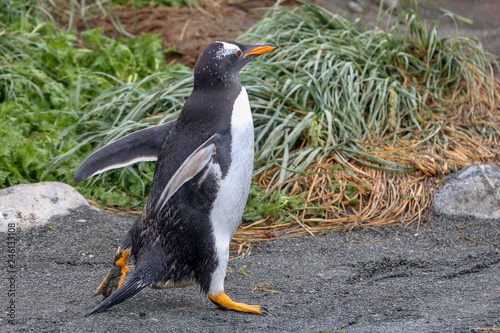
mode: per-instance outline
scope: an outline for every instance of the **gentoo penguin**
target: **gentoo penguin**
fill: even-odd
[[[133,296],[148,286],[159,288],[182,287],[198,283],[202,292],[209,294],[210,300],[223,309],[261,314],[265,310],[259,306],[233,302],[224,292],[224,281],[228,262],[230,241],[240,221],[248,195],[252,176],[254,149],[254,129],[247,92],[237,79],[241,68],[257,56],[271,51],[276,47],[271,44],[246,45],[230,41],[212,42],[200,55],[195,65],[193,90],[183,107],[178,119],[162,125],[134,132],[96,151],[81,164],[74,177],[76,183],[107,170],[122,167],[140,161],[156,161],[156,167],[150,193],[143,211],[121,243],[114,257],[112,267],[96,291],[96,295],[104,295],[104,300],[90,314],[101,312]],[[136,259],[134,274],[124,282],[128,268],[125,263],[129,255]]]

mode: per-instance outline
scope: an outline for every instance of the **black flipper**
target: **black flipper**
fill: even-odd
[[[113,306],[118,304],[135,295],[143,289],[149,285],[142,282],[140,278],[136,274],[119,288],[103,301],[88,314],[90,315],[102,312]]]
[[[111,169],[121,168],[134,163],[142,161],[156,161],[159,152],[165,140],[175,123],[175,120],[162,125],[152,127],[142,130],[137,131],[113,142],[92,153],[80,166],[76,172],[73,179],[75,183],[81,182],[92,176]]]
[[[161,211],[165,204],[176,191],[185,183],[195,176],[206,166],[216,153],[216,150],[221,138],[221,134],[214,134],[193,152],[182,164],[176,171],[165,187],[155,207],[156,212]]]

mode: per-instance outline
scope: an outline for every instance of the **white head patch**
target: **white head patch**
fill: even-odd
[[[223,48],[217,51],[215,58],[219,60],[223,59],[225,57],[230,54],[236,53],[237,51],[241,51],[239,47],[233,44],[232,44],[225,42],[218,42],[222,44],[223,44]]]

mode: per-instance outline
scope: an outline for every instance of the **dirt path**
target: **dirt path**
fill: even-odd
[[[226,292],[236,300],[265,306],[270,312],[266,317],[218,310],[196,287],[167,290],[146,289],[135,297],[101,314],[88,317],[83,316],[101,300],[91,295],[106,273],[117,246],[135,218],[81,209],[51,221],[49,229],[42,227],[18,234],[20,240],[16,248],[20,266],[16,276],[16,326],[8,326],[6,316],[2,320],[0,331],[44,332],[298,332],[334,331],[357,332],[469,332],[471,328],[491,328],[500,325],[500,220],[460,220],[434,216],[431,222],[416,230],[388,227],[374,231],[355,231],[348,235],[342,233],[253,244],[251,255],[230,261],[231,270],[226,281]],[[6,271],[2,270],[1,282],[6,285]],[[2,238],[1,253],[5,253],[6,240]]]

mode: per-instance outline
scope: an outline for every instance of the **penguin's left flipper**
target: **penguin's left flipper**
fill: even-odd
[[[156,205],[155,210],[159,212],[174,193],[185,183],[190,180],[195,176],[213,159],[216,154],[217,146],[221,143],[223,136],[222,134],[215,134],[207,140],[190,154],[184,161],[171,178],[165,187]]]
[[[249,305],[242,303],[238,303],[233,301],[223,292],[218,295],[209,295],[209,299],[220,308],[226,310],[230,310],[235,311],[252,313],[262,315],[267,315],[267,310],[261,306],[255,305]]]
[[[96,290],[95,296],[99,295],[103,295],[105,300],[108,297],[121,286],[123,282],[128,271],[128,267],[126,265],[126,261],[130,253],[130,250],[123,250],[119,248],[116,253],[113,262],[113,264],[108,273]]]
[[[160,150],[166,138],[175,124],[175,120],[164,124],[137,131],[115,141],[92,153],[79,167],[74,176],[74,182],[78,183],[83,181],[94,175],[96,175],[108,170],[124,167],[142,161],[156,161]]]

